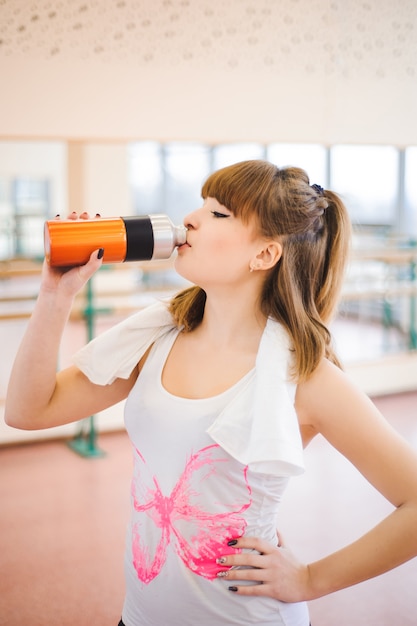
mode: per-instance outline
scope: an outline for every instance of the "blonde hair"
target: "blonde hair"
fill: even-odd
[[[263,314],[281,323],[287,330],[291,338],[294,355],[293,377],[299,381],[307,379],[316,368],[324,355],[340,367],[339,361],[331,344],[331,335],[327,326],[335,311],[338,302],[348,255],[351,229],[348,213],[341,199],[334,193],[323,189],[317,185],[310,186],[309,178],[304,170],[296,167],[279,168],[267,161],[255,160],[241,162],[221,169],[209,176],[202,188],[202,198],[212,197],[246,223],[254,219],[262,236],[281,240],[283,250],[281,259],[267,275],[262,290],[260,303]],[[170,311],[178,325],[189,331],[199,325],[204,312],[206,294],[200,287],[194,286],[182,291],[171,300]]]

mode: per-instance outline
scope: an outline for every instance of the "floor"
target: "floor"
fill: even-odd
[[[122,561],[125,524],[128,516],[129,482],[131,463],[129,444],[123,432],[100,434],[97,443],[104,456],[95,458],[82,458],[60,440],[0,448],[0,625],[5,626],[117,626],[123,599],[123,580]],[[344,459],[318,437],[306,451],[307,473],[293,480],[282,505],[281,531],[300,558],[313,559],[349,541],[375,523],[392,509]],[[310,607],[312,626],[415,626],[417,622],[417,559],[379,578],[312,602]],[[375,401],[391,423],[417,448],[417,392],[380,398]]]

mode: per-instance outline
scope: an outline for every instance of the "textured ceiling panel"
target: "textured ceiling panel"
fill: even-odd
[[[54,58],[113,61],[148,66],[166,64],[173,67],[197,62],[203,66],[208,61],[231,68],[242,66],[270,67],[272,72],[284,64],[300,71],[347,75],[365,69],[371,75],[379,79],[392,73],[412,77],[417,76],[417,0],[369,0],[365,2],[354,0],[311,0],[304,2],[297,0],[218,1],[212,0],[121,0],[117,1],[89,0],[82,2],[37,0],[0,0],[0,55],[47,59]]]

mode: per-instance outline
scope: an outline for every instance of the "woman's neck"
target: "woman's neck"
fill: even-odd
[[[204,315],[201,323],[195,331],[220,349],[222,346],[239,345],[243,347],[255,345],[257,349],[266,323],[266,318],[256,306],[251,307],[232,297],[219,299],[211,298],[208,294],[205,306]]]

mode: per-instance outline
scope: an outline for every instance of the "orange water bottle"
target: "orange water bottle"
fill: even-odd
[[[49,264],[54,267],[68,267],[86,264],[93,250],[104,248],[103,263],[114,263],[130,261],[143,261],[169,258],[176,247],[186,243],[186,228],[182,226],[174,226],[169,217],[162,214],[150,215],[95,219],[89,220],[52,220],[45,222],[44,235],[45,256]]]

